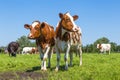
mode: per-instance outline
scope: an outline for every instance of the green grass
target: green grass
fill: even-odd
[[[16,58],[12,57],[9,57],[8,54],[0,54],[0,73],[8,72],[12,71],[13,72],[20,72],[18,71],[25,72],[38,72],[43,74],[47,74],[47,79],[52,80],[120,80],[120,54],[118,53],[111,53],[110,55],[104,54],[89,54],[83,53],[83,65],[81,66],[79,66],[79,57],[75,57],[75,55],[74,54],[73,65],[72,67],[69,67],[68,71],[65,71],[64,68],[64,58],[62,53],[61,57],[60,66],[60,70],[57,72],[54,71],[56,64],[56,55],[54,54],[51,60],[51,68],[48,68],[48,71],[45,72],[40,70],[40,64],[41,62],[39,58],[39,54],[33,55],[17,55],[17,57]]]

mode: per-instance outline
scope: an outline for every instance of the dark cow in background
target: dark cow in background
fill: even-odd
[[[41,66],[41,70],[48,70],[46,68],[46,64],[47,56],[49,58],[48,63],[48,67],[50,67],[50,61],[52,49],[55,43],[55,35],[54,28],[47,23],[45,22],[40,23],[39,21],[35,21],[31,24],[33,25],[25,24],[24,26],[25,28],[30,30],[30,34],[28,36],[29,39],[35,39],[36,40],[36,44],[38,48],[39,53],[40,51],[41,62],[42,60]]]
[[[19,47],[19,43],[15,42],[11,42],[8,44],[8,48],[7,49],[9,53],[9,56],[13,56],[16,57],[16,53]]]

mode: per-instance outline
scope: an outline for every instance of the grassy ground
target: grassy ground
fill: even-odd
[[[51,61],[51,68],[48,68],[48,71],[45,72],[40,70],[40,62],[41,62],[39,58],[39,54],[31,55],[17,55],[17,57],[9,57],[8,54],[0,54],[0,80],[3,79],[7,80],[11,79],[20,80],[55,80],[120,80],[120,54],[118,53],[111,53],[110,55],[104,54],[100,54],[94,53],[96,54],[83,53],[83,65],[81,66],[79,66],[79,57],[76,57],[74,54],[73,66],[71,67],[69,67],[68,71],[65,71],[64,68],[64,62],[63,53],[61,56],[60,68],[59,72],[55,72],[54,70],[56,65],[56,55],[54,54]]]

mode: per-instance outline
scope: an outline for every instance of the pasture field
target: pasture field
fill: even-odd
[[[40,66],[41,60],[40,62],[39,54],[27,55],[22,55],[18,54],[17,57],[9,57],[8,54],[4,54],[0,53],[0,80],[120,80],[120,53],[111,53],[110,55],[106,54],[102,54],[92,53],[94,54],[88,53],[83,53],[83,65],[81,66],[79,66],[79,57],[74,55],[73,62],[73,66],[71,67],[66,71],[64,69],[64,56],[65,55],[61,54],[60,70],[57,72],[54,71],[56,64],[56,54],[53,54],[51,61],[51,68],[47,68],[49,69],[46,71],[42,71],[40,70]]]

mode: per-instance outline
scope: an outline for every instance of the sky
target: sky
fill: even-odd
[[[9,42],[14,41],[15,41],[19,38],[24,35],[27,36],[29,32],[29,30],[27,30],[24,28],[24,24],[31,24],[33,21],[38,20],[41,22],[46,22],[51,25],[55,27],[53,28],[56,29],[56,26],[60,19],[58,15],[60,13],[64,13],[68,12],[72,15],[77,15],[80,17],[75,22],[82,30],[82,39],[83,45],[91,44],[101,37],[105,37],[109,39],[112,42],[114,42],[120,45],[120,4],[120,0],[0,0],[0,46],[7,46]]]

